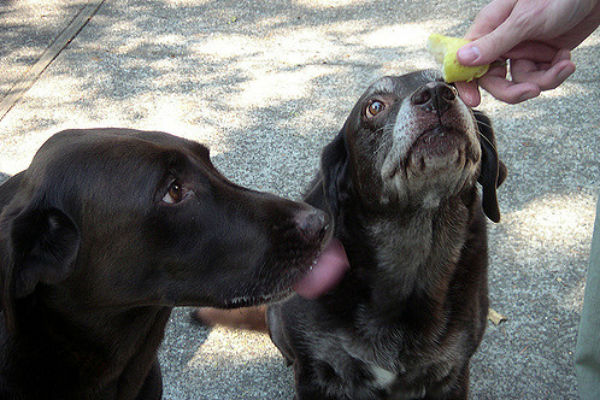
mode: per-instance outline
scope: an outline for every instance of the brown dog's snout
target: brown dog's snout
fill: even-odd
[[[445,112],[449,109],[456,98],[456,94],[453,88],[442,82],[430,82],[417,90],[411,97],[411,104],[425,110],[426,111],[431,112],[435,111],[441,114]]]
[[[296,214],[295,219],[297,225],[304,238],[308,241],[319,241],[324,238],[329,229],[330,219],[328,214],[318,209],[310,209],[308,210],[302,210]]]

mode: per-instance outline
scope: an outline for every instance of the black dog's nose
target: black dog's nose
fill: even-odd
[[[442,114],[449,109],[456,98],[456,94],[454,89],[445,83],[441,82],[430,82],[417,90],[411,97],[411,103],[416,106],[430,112],[436,111]]]
[[[295,219],[298,227],[307,241],[319,241],[324,238],[329,228],[329,223],[330,219],[328,214],[318,209],[302,210],[296,214]]]

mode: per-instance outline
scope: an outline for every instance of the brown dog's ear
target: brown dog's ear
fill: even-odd
[[[323,181],[323,187],[325,196],[330,209],[331,214],[335,217],[339,215],[341,205],[349,198],[351,182],[348,169],[348,153],[344,136],[344,127],[336,137],[324,149],[321,156],[321,170]]]
[[[0,238],[0,265],[3,282],[3,303],[7,326],[11,329],[15,329],[15,305],[17,300],[26,297],[34,292],[37,285],[41,283],[51,285],[65,280],[72,272],[80,243],[80,235],[75,223],[61,210],[54,208],[43,209],[33,208],[27,208],[17,211],[4,213],[3,219],[0,223],[0,231],[4,232]]]
[[[496,223],[500,221],[500,213],[497,199],[496,190],[506,178],[507,172],[506,166],[498,157],[494,133],[490,119],[480,111],[474,110],[473,112],[476,119],[479,132],[479,138],[482,152],[481,169],[478,181],[482,186],[482,205],[484,212],[490,220]]]

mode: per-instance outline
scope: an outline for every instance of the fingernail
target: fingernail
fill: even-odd
[[[532,91],[524,93],[521,97],[520,97],[518,102],[522,102],[536,97],[539,95],[539,92],[535,91]]]
[[[557,79],[561,82],[562,82],[568,78],[573,72],[571,68],[568,66],[559,71]]]
[[[476,46],[464,46],[458,50],[457,55],[459,61],[463,64],[470,64],[474,62],[479,58],[481,54],[479,50]]]

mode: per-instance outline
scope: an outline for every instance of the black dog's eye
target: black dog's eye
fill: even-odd
[[[162,199],[162,201],[168,204],[174,204],[178,203],[183,199],[184,191],[180,183],[176,180],[171,183],[166,194]]]
[[[378,114],[385,109],[385,105],[381,102],[376,100],[374,100],[367,106],[366,111],[366,117],[371,118]]]

